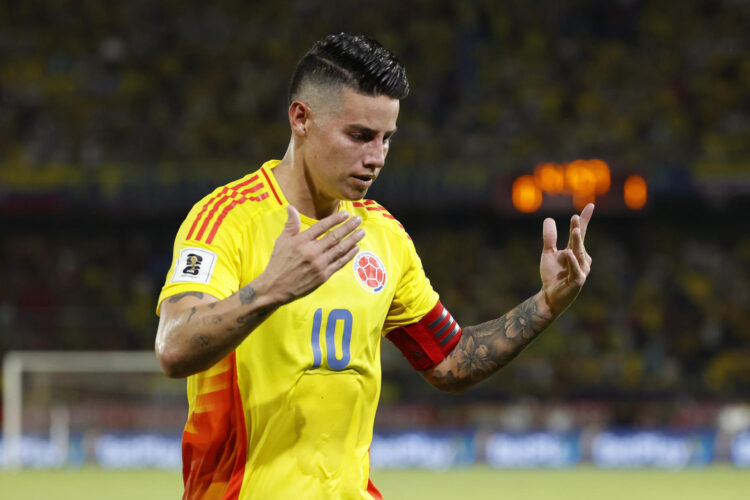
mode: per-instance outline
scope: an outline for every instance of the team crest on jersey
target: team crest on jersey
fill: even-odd
[[[367,251],[362,251],[353,258],[353,269],[355,277],[361,286],[368,291],[375,293],[382,291],[387,281],[387,273],[384,265],[378,256],[371,252]]]

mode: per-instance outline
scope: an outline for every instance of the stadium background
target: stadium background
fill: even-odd
[[[575,203],[569,194],[547,195],[537,211],[522,214],[511,205],[513,181],[547,162],[560,165],[597,158],[611,170],[611,189],[599,196],[587,243],[595,267],[577,303],[520,357],[498,375],[462,396],[443,395],[432,389],[384,342],[382,402],[375,425],[392,465],[431,466],[420,461],[448,447],[446,466],[488,460],[490,438],[563,438],[563,449],[577,449],[575,462],[596,463],[596,433],[652,439],[678,436],[699,443],[683,466],[715,462],[750,465],[750,320],[750,235],[747,220],[750,213],[750,3],[739,0],[708,1],[430,2],[215,2],[210,5],[177,1],[109,3],[48,1],[0,3],[0,277],[0,355],[17,350],[151,350],[157,322],[153,306],[170,261],[173,235],[189,207],[209,190],[283,153],[289,138],[285,112],[286,83],[298,58],[322,35],[341,30],[369,33],[398,55],[407,68],[413,92],[402,104],[399,128],[388,163],[370,195],[388,207],[412,235],[431,280],[456,318],[466,325],[498,316],[537,290],[542,218],[552,215],[563,229]],[[73,413],[72,426],[139,433],[145,411],[159,423],[147,431],[179,432],[184,421],[183,402],[171,393],[143,401],[112,382],[107,389],[66,387],[69,405],[87,408],[85,414]],[[636,211],[623,202],[624,179],[640,174],[648,185],[648,202]],[[32,431],[46,432],[49,418],[31,403],[23,423]],[[629,466],[659,465],[660,452],[641,448],[621,451],[642,457]],[[132,376],[133,387],[161,390],[163,380]],[[56,395],[32,381],[28,390],[50,405]],[[497,462],[497,466],[550,465],[544,453],[529,462]],[[532,445],[505,441],[505,451]]]

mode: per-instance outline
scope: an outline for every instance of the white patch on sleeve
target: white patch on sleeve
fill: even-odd
[[[191,247],[182,249],[176,265],[174,271],[171,283],[191,282],[208,284],[211,278],[213,269],[217,259],[217,254],[206,249]]]

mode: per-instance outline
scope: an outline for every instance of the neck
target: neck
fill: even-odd
[[[274,176],[288,202],[296,208],[302,215],[319,220],[338,211],[339,200],[326,198],[316,187],[305,165],[301,155],[295,155],[294,148],[294,141],[292,141],[280,163],[274,169]]]

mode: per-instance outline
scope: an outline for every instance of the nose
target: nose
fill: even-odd
[[[368,147],[367,154],[365,160],[365,165],[369,167],[380,168],[384,167],[385,160],[388,150],[388,144],[380,141],[371,141]]]

